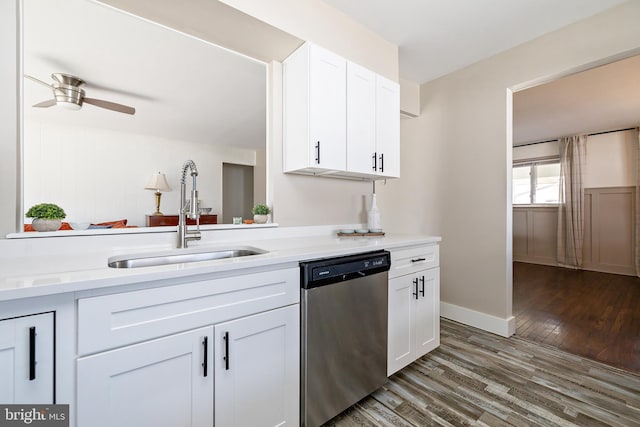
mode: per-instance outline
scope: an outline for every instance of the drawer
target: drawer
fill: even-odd
[[[161,287],[143,290],[78,299],[78,354],[84,355],[221,322],[300,302],[299,268],[286,269]]]
[[[439,266],[439,245],[428,245],[404,249],[394,250],[390,250],[391,254],[391,268],[389,272],[389,278],[397,277],[414,273],[421,270],[437,267]]]

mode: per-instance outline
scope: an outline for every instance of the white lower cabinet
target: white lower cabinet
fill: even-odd
[[[78,426],[154,426],[215,426],[230,427],[299,425],[299,267],[276,270],[85,298],[78,300],[78,350],[81,357],[77,359],[77,406]]]
[[[215,326],[215,425],[227,427],[266,426],[297,426],[299,422],[299,305],[294,305],[220,324]]]
[[[151,427],[204,426],[213,426],[213,360],[212,355],[213,327],[206,327],[78,359],[77,368],[77,404],[78,426],[147,426]]]
[[[0,403],[7,404],[47,404],[54,403],[54,313],[44,313],[42,314],[19,317],[0,321]]]
[[[428,247],[402,251],[392,252],[392,268],[390,272],[388,302],[389,306],[388,315],[388,347],[387,374],[391,375],[439,346],[440,340],[439,306],[440,302],[438,256],[437,246]]]
[[[78,426],[147,426],[151,427],[208,426],[216,425],[228,427],[297,425],[299,418],[299,304],[211,326],[173,335],[78,359]]]

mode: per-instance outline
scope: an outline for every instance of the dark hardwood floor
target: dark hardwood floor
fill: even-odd
[[[578,271],[562,268],[515,262],[513,285],[513,313],[516,318],[516,335],[530,341],[550,345],[568,352],[618,367],[640,373],[640,278],[627,276],[586,271]]]

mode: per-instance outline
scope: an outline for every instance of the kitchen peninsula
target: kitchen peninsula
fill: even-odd
[[[21,368],[6,373],[13,378],[17,394],[29,386],[29,397],[40,396],[43,402],[70,403],[73,426],[131,424],[131,420],[154,419],[155,425],[171,425],[171,414],[192,420],[192,424],[241,425],[252,425],[265,418],[297,425],[299,414],[299,320],[300,286],[299,261],[383,250],[391,251],[394,282],[408,291],[388,300],[411,304],[414,298],[412,280],[430,271],[432,279],[428,284],[431,344],[437,346],[439,326],[438,236],[337,237],[336,231],[362,225],[224,229],[203,229],[203,240],[182,252],[188,253],[234,248],[253,248],[263,253],[246,257],[138,268],[120,269],[106,267],[108,258],[174,252],[175,232],[135,233],[40,238],[35,252],[31,239],[9,239],[0,241],[2,250],[0,292],[1,327],[19,331],[35,322],[39,343],[35,382],[23,379]],[[28,351],[21,348],[29,342],[16,339],[12,351],[29,365]],[[136,396],[145,392],[150,410],[138,407]],[[254,393],[256,383],[269,392]],[[48,254],[48,247],[58,247],[56,255]],[[235,410],[253,404],[254,411]],[[117,250],[112,243],[116,236],[121,245]],[[44,391],[33,391],[42,383]],[[171,400],[171,405],[156,404]],[[0,394],[8,392],[0,386]]]

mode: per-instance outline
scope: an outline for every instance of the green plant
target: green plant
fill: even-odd
[[[269,207],[263,204],[257,204],[252,208],[252,213],[255,215],[268,215],[271,211]]]
[[[43,203],[32,206],[26,213],[26,217],[30,218],[53,219],[64,219],[66,216],[66,214],[62,208],[55,204],[47,203]]]

